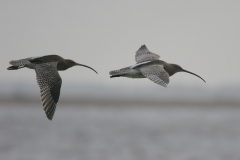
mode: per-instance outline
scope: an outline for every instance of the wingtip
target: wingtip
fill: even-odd
[[[48,119],[48,120],[52,121],[53,117],[51,117],[47,115],[46,115]]]
[[[145,44],[141,45],[140,49],[145,48],[147,48]]]
[[[141,47],[137,50],[139,51],[143,50],[147,50],[148,52],[148,49],[144,43],[142,46],[141,44]]]

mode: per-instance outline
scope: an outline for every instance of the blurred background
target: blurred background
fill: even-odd
[[[6,160],[70,159],[108,160],[157,159],[188,159],[192,160],[209,159],[240,159],[239,149],[240,145],[240,81],[239,68],[240,34],[239,29],[240,1],[220,1],[216,0],[208,1],[147,1],[143,0],[133,1],[74,1],[52,0],[32,1],[28,0],[16,1],[0,0],[0,73],[0,155]],[[42,108],[39,88],[36,81],[36,76],[34,70],[24,69],[13,71],[8,71],[9,61],[30,57],[45,55],[56,54],[94,68],[99,74],[82,67],[74,67],[60,73],[63,82],[59,101],[53,121],[48,121]],[[171,77],[169,86],[165,88],[158,85],[147,79],[109,78],[109,71],[129,66],[135,64],[135,53],[144,43],[152,53],[160,54],[160,59],[170,63],[178,64],[183,68],[199,75],[205,79],[206,84],[198,78],[186,73],[178,73]]]

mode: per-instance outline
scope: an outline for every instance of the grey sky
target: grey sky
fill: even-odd
[[[75,67],[60,73],[64,83],[89,83],[115,85],[119,84],[134,85],[150,85],[150,80],[133,80],[125,78],[110,79],[108,73],[111,70],[117,69],[135,64],[134,57],[135,53],[142,44],[146,44],[149,50],[160,55],[162,60],[171,63],[176,63],[186,69],[202,76],[207,82],[206,84],[196,77],[183,73],[179,73],[170,78],[170,84],[185,84],[203,86],[216,86],[226,84],[240,84],[239,68],[240,52],[240,22],[239,18],[240,12],[240,1],[199,0],[195,1],[186,0],[182,1],[151,1],[147,0],[125,1],[93,1],[89,0],[83,1],[44,0],[38,1],[25,0],[15,1],[1,0],[0,5],[0,51],[1,55],[0,64],[1,79],[2,83],[9,81],[35,81],[35,72],[27,69],[22,69],[18,71],[7,71],[8,63],[11,60],[35,56],[53,54],[57,54],[65,58],[73,59],[77,62],[91,66],[99,72],[98,76],[92,71],[88,69],[79,67]]]

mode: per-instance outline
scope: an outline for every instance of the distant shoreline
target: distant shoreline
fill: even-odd
[[[240,102],[236,101],[226,100],[159,100],[139,99],[114,99],[98,98],[92,99],[86,98],[82,98],[80,99],[61,99],[60,98],[59,103],[64,104],[72,104],[93,105],[111,105],[122,106],[126,105],[137,106],[141,105],[142,106],[193,106],[198,106],[205,107],[203,106],[210,107],[208,106],[215,107],[213,106],[219,107],[217,106],[236,107],[240,107]],[[0,99],[0,104],[5,103],[11,104],[12,103],[41,103],[41,99],[27,99],[23,98],[21,99]]]

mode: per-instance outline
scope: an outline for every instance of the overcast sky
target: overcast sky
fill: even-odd
[[[200,0],[165,1],[161,0],[151,1],[152,0],[121,1],[85,0],[87,1],[43,0],[36,1],[28,0],[15,1],[13,0],[0,0],[0,51],[1,55],[0,64],[0,70],[1,74],[0,83],[4,83],[8,82],[13,83],[24,81],[35,81],[35,73],[33,70],[23,69],[16,71],[7,71],[6,69],[9,65],[8,61],[29,57],[53,54],[57,54],[65,58],[72,59],[79,63],[85,64],[90,66],[98,71],[98,75],[86,68],[80,67],[74,67],[66,71],[60,73],[64,83],[90,83],[108,85],[157,85],[147,80],[135,80],[124,78],[109,79],[109,71],[135,64],[135,53],[141,45],[146,44],[149,50],[161,56],[160,59],[170,63],[174,63],[178,64],[184,68],[197,74],[204,78],[207,82],[206,84],[196,77],[183,73],[178,73],[170,78],[170,84],[178,84],[204,86],[218,86],[227,84],[240,85],[239,63],[240,57],[240,1]]]

